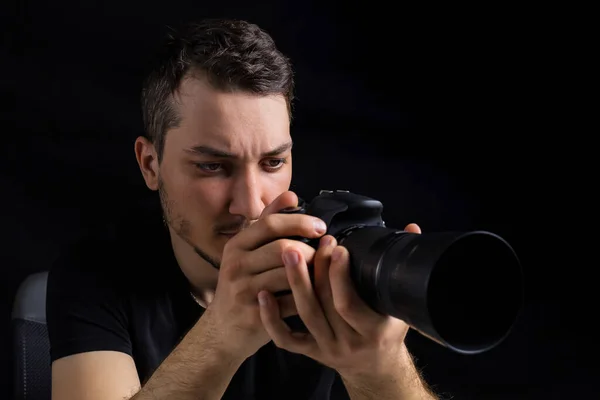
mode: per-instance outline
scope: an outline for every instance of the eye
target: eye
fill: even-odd
[[[212,172],[210,173],[219,172],[221,168],[222,170],[223,165],[220,163],[198,163],[197,162],[196,167],[205,172]]]
[[[272,159],[266,160],[265,165],[268,170],[275,171],[279,169],[287,162],[285,158],[281,158],[279,159]]]

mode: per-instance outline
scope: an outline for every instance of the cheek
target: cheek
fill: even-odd
[[[225,194],[227,190],[224,183],[217,180],[191,180],[185,188],[185,196],[187,203],[195,209],[197,213],[207,215],[219,214],[225,202]]]
[[[292,177],[292,168],[291,161],[289,161],[289,162],[285,169],[281,174],[276,174],[278,175],[276,179],[278,185],[280,189],[284,191],[288,190],[290,186]]]
[[[209,220],[220,213],[220,204],[223,200],[221,198],[224,192],[223,183],[217,180],[201,179],[191,171],[184,166],[177,165],[176,167],[167,168],[163,168],[162,174],[168,194],[168,196],[176,210],[180,214],[185,218],[195,221],[205,221]]]
[[[267,183],[266,198],[266,203],[269,204],[285,191],[289,190],[291,182],[291,168],[284,173],[276,174],[272,175]]]
[[[185,202],[184,207],[189,209],[191,205],[195,208],[201,205],[208,206],[215,201],[217,196],[220,191],[219,186],[221,186],[217,180],[203,179],[188,165],[184,165],[179,169],[172,172],[172,179],[175,185],[174,189],[178,192],[181,200]]]

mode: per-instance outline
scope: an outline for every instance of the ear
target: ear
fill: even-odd
[[[148,188],[152,190],[157,190],[158,188],[159,167],[158,158],[154,145],[149,140],[141,136],[136,139],[134,147],[136,158],[144,179]]]

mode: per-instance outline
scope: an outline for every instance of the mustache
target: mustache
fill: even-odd
[[[250,221],[244,219],[244,220],[233,221],[215,225],[214,230],[216,232],[227,232],[240,231],[247,228],[251,225]]]

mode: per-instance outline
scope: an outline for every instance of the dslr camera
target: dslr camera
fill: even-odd
[[[355,289],[364,302],[376,312],[400,319],[422,335],[456,352],[463,354],[476,354],[494,348],[508,336],[521,310],[523,298],[523,282],[520,262],[512,247],[498,235],[485,231],[427,233],[415,234],[386,226],[382,218],[383,205],[380,201],[344,190],[323,190],[308,204],[301,199],[297,208],[281,210],[282,213],[302,213],[321,218],[328,226],[327,234],[334,236],[339,244],[347,248],[350,255],[350,273]],[[306,327],[298,316],[285,318],[292,330],[307,332]],[[295,237],[317,249],[320,241]]]

